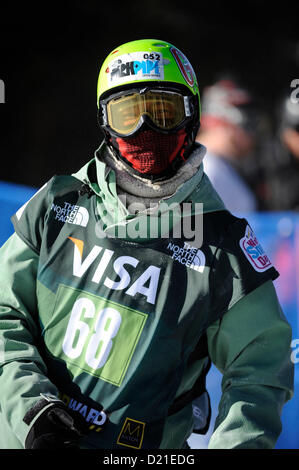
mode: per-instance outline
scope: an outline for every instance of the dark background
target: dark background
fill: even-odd
[[[66,0],[56,4],[44,2],[0,3],[0,78],[5,82],[6,104],[0,104],[0,146],[1,166],[0,179],[39,187],[54,174],[73,172],[91,158],[101,139],[96,119],[96,89],[98,72],[103,60],[112,49],[125,42],[146,37],[169,41],[185,52],[197,74],[201,89],[212,82],[219,72],[225,71],[237,73],[243,83],[253,90],[271,119],[274,115],[275,102],[282,92],[290,88],[291,80],[299,78],[298,61],[299,52],[298,15],[295,2],[263,2],[254,0],[249,2],[201,1],[156,1],[147,2],[133,0],[124,2],[87,0]]]

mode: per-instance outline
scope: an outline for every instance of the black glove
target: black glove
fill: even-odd
[[[25,443],[25,449],[79,449],[78,441],[88,432],[88,426],[83,416],[70,410],[61,402],[57,402],[45,410],[36,420],[32,426],[27,436]]]

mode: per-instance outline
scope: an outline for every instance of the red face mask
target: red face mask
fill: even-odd
[[[142,174],[157,175],[161,173],[167,169],[183,147],[186,135],[184,128],[173,134],[165,134],[149,129],[147,129],[140,132],[135,136],[123,138],[118,137],[115,139],[118,147],[119,152],[123,158],[127,160],[133,168]]]

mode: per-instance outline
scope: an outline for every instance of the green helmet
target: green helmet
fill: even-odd
[[[200,98],[197,80],[193,68],[183,53],[174,46],[167,42],[155,39],[142,39],[123,44],[113,50],[105,60],[100,70],[97,89],[98,122],[108,146],[118,158],[130,163],[130,167],[143,175],[147,172],[151,179],[164,177],[168,177],[175,172],[191,153],[200,124]],[[142,130],[147,137],[146,143],[142,139],[143,153],[152,155],[149,171],[147,163],[141,169],[140,162],[149,158],[139,158],[142,153],[139,148],[141,144],[130,146],[128,138],[139,139]],[[166,156],[165,147],[164,138],[167,134],[167,144],[169,151]],[[156,108],[153,104],[156,100],[164,104]],[[128,119],[125,114],[130,111],[135,115]],[[149,130],[155,134],[155,139],[148,135]],[[174,111],[170,116],[169,109]],[[152,145],[155,141],[156,147]]]
[[[200,115],[200,100],[198,84],[194,71],[190,63],[184,54],[174,46],[167,42],[161,40],[151,39],[142,39],[126,43],[114,49],[106,58],[101,68],[99,75],[97,89],[97,102],[98,108],[100,99],[115,91],[120,87],[135,86],[144,83],[151,82],[159,85],[170,84],[180,86],[187,87],[192,94],[198,98],[198,118]]]

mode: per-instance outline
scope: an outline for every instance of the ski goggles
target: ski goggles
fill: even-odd
[[[191,97],[183,95],[177,92],[154,89],[147,89],[145,90],[131,90],[126,93],[121,93],[112,96],[105,100],[101,101],[103,115],[104,125],[117,134],[123,136],[132,135],[146,121],[150,120],[150,125],[158,130],[165,131],[170,131],[181,127],[185,120],[191,117]]]

